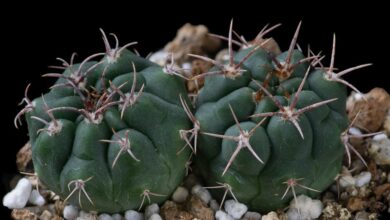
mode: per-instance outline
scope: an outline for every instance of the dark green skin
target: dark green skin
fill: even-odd
[[[53,111],[54,115],[58,122],[62,124],[62,128],[59,133],[51,135],[44,131],[37,134],[38,129],[44,128],[44,124],[32,119],[32,115],[51,121],[43,109],[43,102],[41,97],[34,100],[35,109],[26,114],[31,142],[33,147],[33,161],[35,170],[40,180],[50,189],[65,199],[75,187],[72,183],[68,189],[69,182],[79,179],[85,180],[92,176],[91,181],[85,182],[85,189],[94,204],[90,203],[85,195],[81,192],[81,205],[83,210],[91,210],[108,213],[115,213],[140,207],[144,190],[164,195],[165,196],[150,196],[151,203],[163,203],[183,180],[185,173],[185,165],[190,153],[188,148],[179,154],[176,153],[186,144],[179,136],[179,129],[190,129],[191,124],[180,103],[179,94],[186,98],[186,91],[183,81],[178,77],[165,74],[161,68],[150,62],[133,54],[126,49],[115,63],[109,63],[106,56],[102,63],[87,76],[87,84],[101,88],[100,74],[106,66],[106,80],[112,81],[117,87],[126,82],[125,86],[120,89],[125,93],[130,91],[134,75],[131,63],[134,62],[137,72],[136,92],[140,89],[142,84],[145,84],[144,92],[133,106],[126,108],[123,119],[121,120],[119,106],[114,106],[105,111],[101,122],[96,124],[89,121],[77,113],[66,111]],[[57,88],[44,95],[44,99],[50,108],[64,106],[82,108],[83,104],[79,96],[68,88]],[[118,140],[118,137],[124,138],[127,131],[128,133],[133,153],[140,161],[136,161],[126,152],[122,153],[114,167],[111,167],[120,149],[118,143],[105,143],[100,140]],[[79,206],[78,191],[67,200],[74,205]],[[91,62],[86,64],[84,69],[95,63]],[[149,203],[146,197],[143,207]],[[68,69],[63,74],[71,74]],[[62,78],[56,82],[62,83]],[[78,68],[77,64],[73,66]]]
[[[345,106],[347,94],[345,86],[327,80],[322,70],[311,71],[300,95],[296,108],[300,109],[311,104],[333,98],[338,98],[338,100],[305,113],[299,117],[299,123],[304,135],[304,140],[292,123],[277,116],[270,117],[258,128],[250,139],[250,143],[257,154],[265,163],[261,164],[246,148],[242,149],[226,173],[222,176],[223,171],[237,145],[235,141],[221,139],[200,134],[198,141],[198,152],[196,164],[204,178],[209,186],[214,186],[219,182],[226,183],[230,185],[234,194],[239,201],[248,205],[250,210],[265,212],[285,207],[293,197],[291,190],[284,199],[280,199],[288,186],[282,183],[292,178],[305,178],[298,182],[303,185],[323,192],[334,180],[341,167],[344,149],[340,139],[341,132],[346,129],[348,121],[345,111]],[[243,129],[248,131],[259,122],[262,118],[248,118],[253,114],[265,112],[274,112],[279,110],[268,96],[255,103],[253,96],[260,88],[253,83],[252,78],[262,84],[268,72],[274,68],[268,53],[261,49],[253,54],[244,64],[242,68],[247,70],[244,74],[234,79],[230,79],[220,75],[206,77],[205,84],[198,97],[196,117],[199,121],[202,132],[206,132],[225,135],[238,136],[239,131],[228,105],[231,105]],[[281,82],[274,76],[270,82],[269,90],[285,107],[291,102],[308,67],[307,63],[297,66],[289,78]],[[320,194],[297,186],[295,188],[297,195],[304,194],[314,197]],[[234,62],[239,62],[252,48],[237,52]],[[292,58],[292,64],[304,57],[299,51],[294,51]],[[224,190],[211,190],[215,197],[221,198]],[[283,61],[286,52],[276,58]],[[284,97],[286,91],[291,94],[291,98]]]

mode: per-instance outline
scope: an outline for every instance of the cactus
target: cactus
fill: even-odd
[[[117,37],[112,34],[116,41],[115,49],[111,47],[104,32],[102,31],[106,52],[92,55],[79,64],[73,64],[74,54],[69,62],[59,59],[64,65],[53,67],[64,70],[63,73],[48,73],[43,76],[59,78],[47,93],[31,101],[27,96],[29,85],[26,90],[24,101],[26,105],[15,118],[16,127],[24,113],[28,126],[29,139],[32,146],[32,157],[35,171],[40,180],[50,189],[59,195],[66,201],[83,209],[109,213],[119,212],[131,209],[142,209],[148,202],[162,203],[184,179],[190,150],[182,147],[186,144],[180,135],[182,130],[188,130],[191,124],[182,105],[190,100],[188,100],[183,80],[172,73],[172,69],[166,70],[133,53],[127,49],[132,43],[119,47]],[[99,62],[90,61],[98,56],[104,56]]]
[[[350,145],[346,144],[345,131],[348,126],[348,120],[345,110],[347,86],[359,91],[340,76],[371,64],[365,64],[335,73],[334,61],[335,55],[335,39],[334,37],[330,68],[324,68],[321,62],[322,58],[310,51],[307,56],[295,48],[301,23],[297,28],[288,51],[279,54],[275,54],[265,49],[266,40],[259,44],[251,45],[242,39],[242,43],[232,40],[232,24],[231,22],[228,40],[229,59],[223,64],[209,58],[192,54],[191,56],[215,64],[211,71],[195,77],[205,77],[205,84],[197,96],[197,110],[193,120],[197,129],[196,136],[197,142],[193,148],[197,149],[196,166],[215,196],[223,200],[228,196],[248,205],[250,209],[264,212],[284,207],[296,194],[306,194],[316,196],[331,184],[341,168],[345,149],[350,157]],[[244,46],[234,55],[231,42]],[[261,39],[265,34],[277,26],[267,29],[263,29],[257,38]]]

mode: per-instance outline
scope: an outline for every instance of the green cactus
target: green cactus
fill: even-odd
[[[196,55],[190,56],[210,62],[215,65],[210,71],[196,77],[205,77],[205,85],[199,92],[197,99],[197,110],[193,121],[197,126],[197,143],[194,148],[198,148],[196,160],[197,167],[216,197],[224,199],[228,195],[248,205],[250,209],[264,212],[284,207],[296,194],[306,194],[316,196],[330,185],[340,170],[344,152],[344,142],[340,138],[349,124],[345,109],[347,94],[346,84],[353,89],[357,89],[339,77],[353,70],[370,65],[366,64],[345,70],[334,74],[334,62],[335,40],[334,41],[330,68],[315,68],[320,62],[321,58],[310,53],[306,58],[300,50],[294,50],[300,28],[299,24],[288,51],[277,55],[263,48],[262,45],[250,46],[233,55],[232,44],[232,22],[229,33],[229,60],[225,63],[219,63],[209,58]]]
[[[126,48],[134,43],[119,47],[116,37],[116,48],[111,48],[105,35],[102,30],[106,52],[93,55],[84,60],[81,64],[73,64],[73,55],[70,64],[60,59],[65,66],[56,68],[65,69],[62,74],[50,73],[43,76],[59,78],[49,92],[32,101],[27,98],[28,85],[24,100],[27,105],[16,117],[15,124],[25,113],[32,150],[34,168],[40,180],[50,189],[72,204],[78,205],[85,210],[112,213],[143,207],[148,202],[162,203],[183,180],[190,152],[188,148],[182,149],[186,143],[181,137],[182,130],[190,129],[191,124],[181,104],[187,102],[187,95],[183,81],[173,73],[132,53]],[[100,62],[89,61],[100,55],[105,55]]]

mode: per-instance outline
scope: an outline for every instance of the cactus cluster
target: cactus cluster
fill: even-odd
[[[345,110],[348,86],[359,91],[340,77],[347,73],[371,64],[365,64],[337,72],[334,66],[335,50],[335,41],[334,37],[330,67],[324,67],[321,62],[322,57],[309,50],[306,57],[300,49],[295,49],[300,27],[299,23],[288,50],[280,53],[265,46],[268,41],[249,43],[242,38],[238,41],[232,40],[233,30],[231,21],[228,40],[228,59],[222,63],[207,57],[191,54],[194,59],[202,59],[215,65],[210,71],[191,78],[183,77],[173,65],[161,67],[127,50],[134,42],[119,48],[117,37],[115,48],[111,48],[106,36],[102,30],[106,52],[92,55],[77,65],[73,63],[74,55],[69,63],[61,59],[63,66],[54,68],[63,69],[63,73],[50,73],[43,76],[59,78],[47,93],[32,101],[27,97],[28,85],[24,100],[27,106],[16,116],[15,123],[25,114],[32,146],[34,168],[40,180],[49,188],[66,200],[85,209],[111,213],[142,207],[148,202],[163,202],[181,182],[188,171],[191,160],[195,161],[196,172],[202,175],[213,194],[223,202],[228,196],[248,205],[251,210],[267,211],[283,207],[298,194],[318,195],[330,185],[340,170],[345,150],[350,159],[350,150],[357,152],[348,143],[348,120]],[[201,78],[206,81],[194,101],[195,109],[190,104],[183,80],[197,80]],[[268,29],[264,28],[256,39],[260,39],[278,25]],[[232,43],[242,46],[239,51],[233,52]],[[104,56],[98,63],[90,60],[99,56]]]
[[[73,64],[74,55],[69,63],[61,59],[63,66],[56,68],[65,70],[61,74],[55,73],[44,74],[45,77],[57,77],[57,81],[46,94],[31,101],[27,98],[28,86],[24,100],[27,104],[15,119],[15,125],[22,114],[26,115],[35,171],[41,181],[49,188],[66,200],[85,209],[112,213],[141,208],[151,202],[159,203],[167,199],[173,191],[181,182],[186,172],[186,163],[190,153],[189,148],[177,153],[185,144],[178,134],[178,130],[188,129],[191,125],[181,104],[187,95],[182,79],[167,72],[162,68],[133,53],[126,48],[134,44],[134,42],[119,48],[117,38],[115,48],[111,48],[103,31],[102,33],[107,52],[92,55],[79,64]],[[99,62],[89,61],[97,56],[104,56]],[[181,93],[183,99],[179,98]]]

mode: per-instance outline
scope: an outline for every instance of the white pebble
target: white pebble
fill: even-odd
[[[78,209],[74,206],[70,205],[68,205],[64,207],[63,214],[64,218],[68,220],[73,220],[77,218],[79,214],[79,213]]]
[[[372,140],[375,142],[378,142],[388,139],[387,135],[382,133],[382,134],[375,135]]]
[[[349,175],[342,175],[339,182],[340,182],[340,186],[344,188],[348,187],[349,186],[354,186],[356,182],[355,178]]]
[[[90,215],[89,214],[89,213],[85,211],[81,210],[79,213],[79,217],[84,218]]]
[[[199,198],[206,204],[208,204],[212,197],[211,196],[208,190],[199,185],[196,185],[192,187],[191,193]]]
[[[28,201],[32,204],[39,206],[41,206],[45,204],[45,200],[40,193],[36,190],[32,190],[32,192],[31,193]]]
[[[370,172],[364,171],[366,172],[361,172],[359,175],[355,176],[356,181],[355,185],[358,187],[361,187],[368,184],[370,181],[372,176]]]
[[[319,217],[322,212],[323,206],[322,202],[319,200],[314,200],[309,197],[305,195],[299,195],[296,200],[294,199],[290,202],[290,206],[288,211],[287,214],[289,220],[298,220],[303,219],[307,220],[316,219]]]
[[[5,195],[3,199],[3,206],[5,206],[9,208],[10,209],[16,209],[25,207],[26,204],[30,196],[32,190],[32,186],[29,180],[25,178],[21,178],[18,182],[15,188],[10,192]]]
[[[112,220],[112,217],[110,215],[103,213],[104,214],[100,214],[98,218],[100,220]]]
[[[158,51],[152,54],[149,58],[149,60],[153,62],[158,64],[158,65],[162,66],[166,64],[166,61],[169,55],[170,54],[164,51],[160,50],[161,51]]]
[[[354,93],[354,95],[353,96],[356,101],[362,100],[364,95],[363,95],[359,93]]]
[[[79,214],[79,217],[76,218],[76,220],[95,220],[97,219],[97,215],[94,213],[86,212],[81,210]]]
[[[215,215],[216,220],[234,220],[234,218],[226,213],[220,210],[218,210]]]
[[[211,200],[210,201],[209,207],[215,212],[219,210],[220,208],[220,207],[217,201],[213,199]]]
[[[158,214],[154,214],[152,215],[147,219],[150,220],[162,220],[162,217]]]
[[[390,165],[390,139],[384,134],[375,135],[368,150],[369,153],[372,159],[373,157],[377,165]]]
[[[189,194],[188,190],[185,187],[179,186],[174,192],[172,196],[172,200],[175,202],[180,203],[182,203],[186,201]]]
[[[267,215],[263,216],[262,215],[262,220],[279,220],[279,219],[276,213],[272,211],[273,212],[269,212]]]
[[[185,72],[185,73],[189,75],[190,73],[191,75],[191,72],[192,64],[187,62],[185,63],[183,63],[181,67]]]
[[[236,219],[240,219],[247,211],[248,210],[247,206],[234,200],[227,200],[224,205],[225,211],[231,216]]]
[[[143,219],[143,214],[140,213],[136,211],[133,210],[129,210],[125,212],[125,219],[128,220],[143,220],[144,218]]]
[[[364,211],[359,211],[361,212],[356,213],[354,220],[369,220],[369,215],[368,213]]]
[[[360,135],[363,133],[360,131],[361,130],[355,127],[351,127],[349,130],[349,133],[353,135]]]
[[[122,220],[123,219],[121,215],[119,214],[114,214],[111,216],[113,220]],[[142,220],[141,218],[140,220]]]
[[[145,219],[149,219],[153,214],[158,214],[159,212],[159,206],[155,203],[154,203],[150,205],[145,208]]]
[[[256,212],[252,212],[248,211],[250,212],[246,212],[243,218],[243,220],[261,220],[261,214]]]

